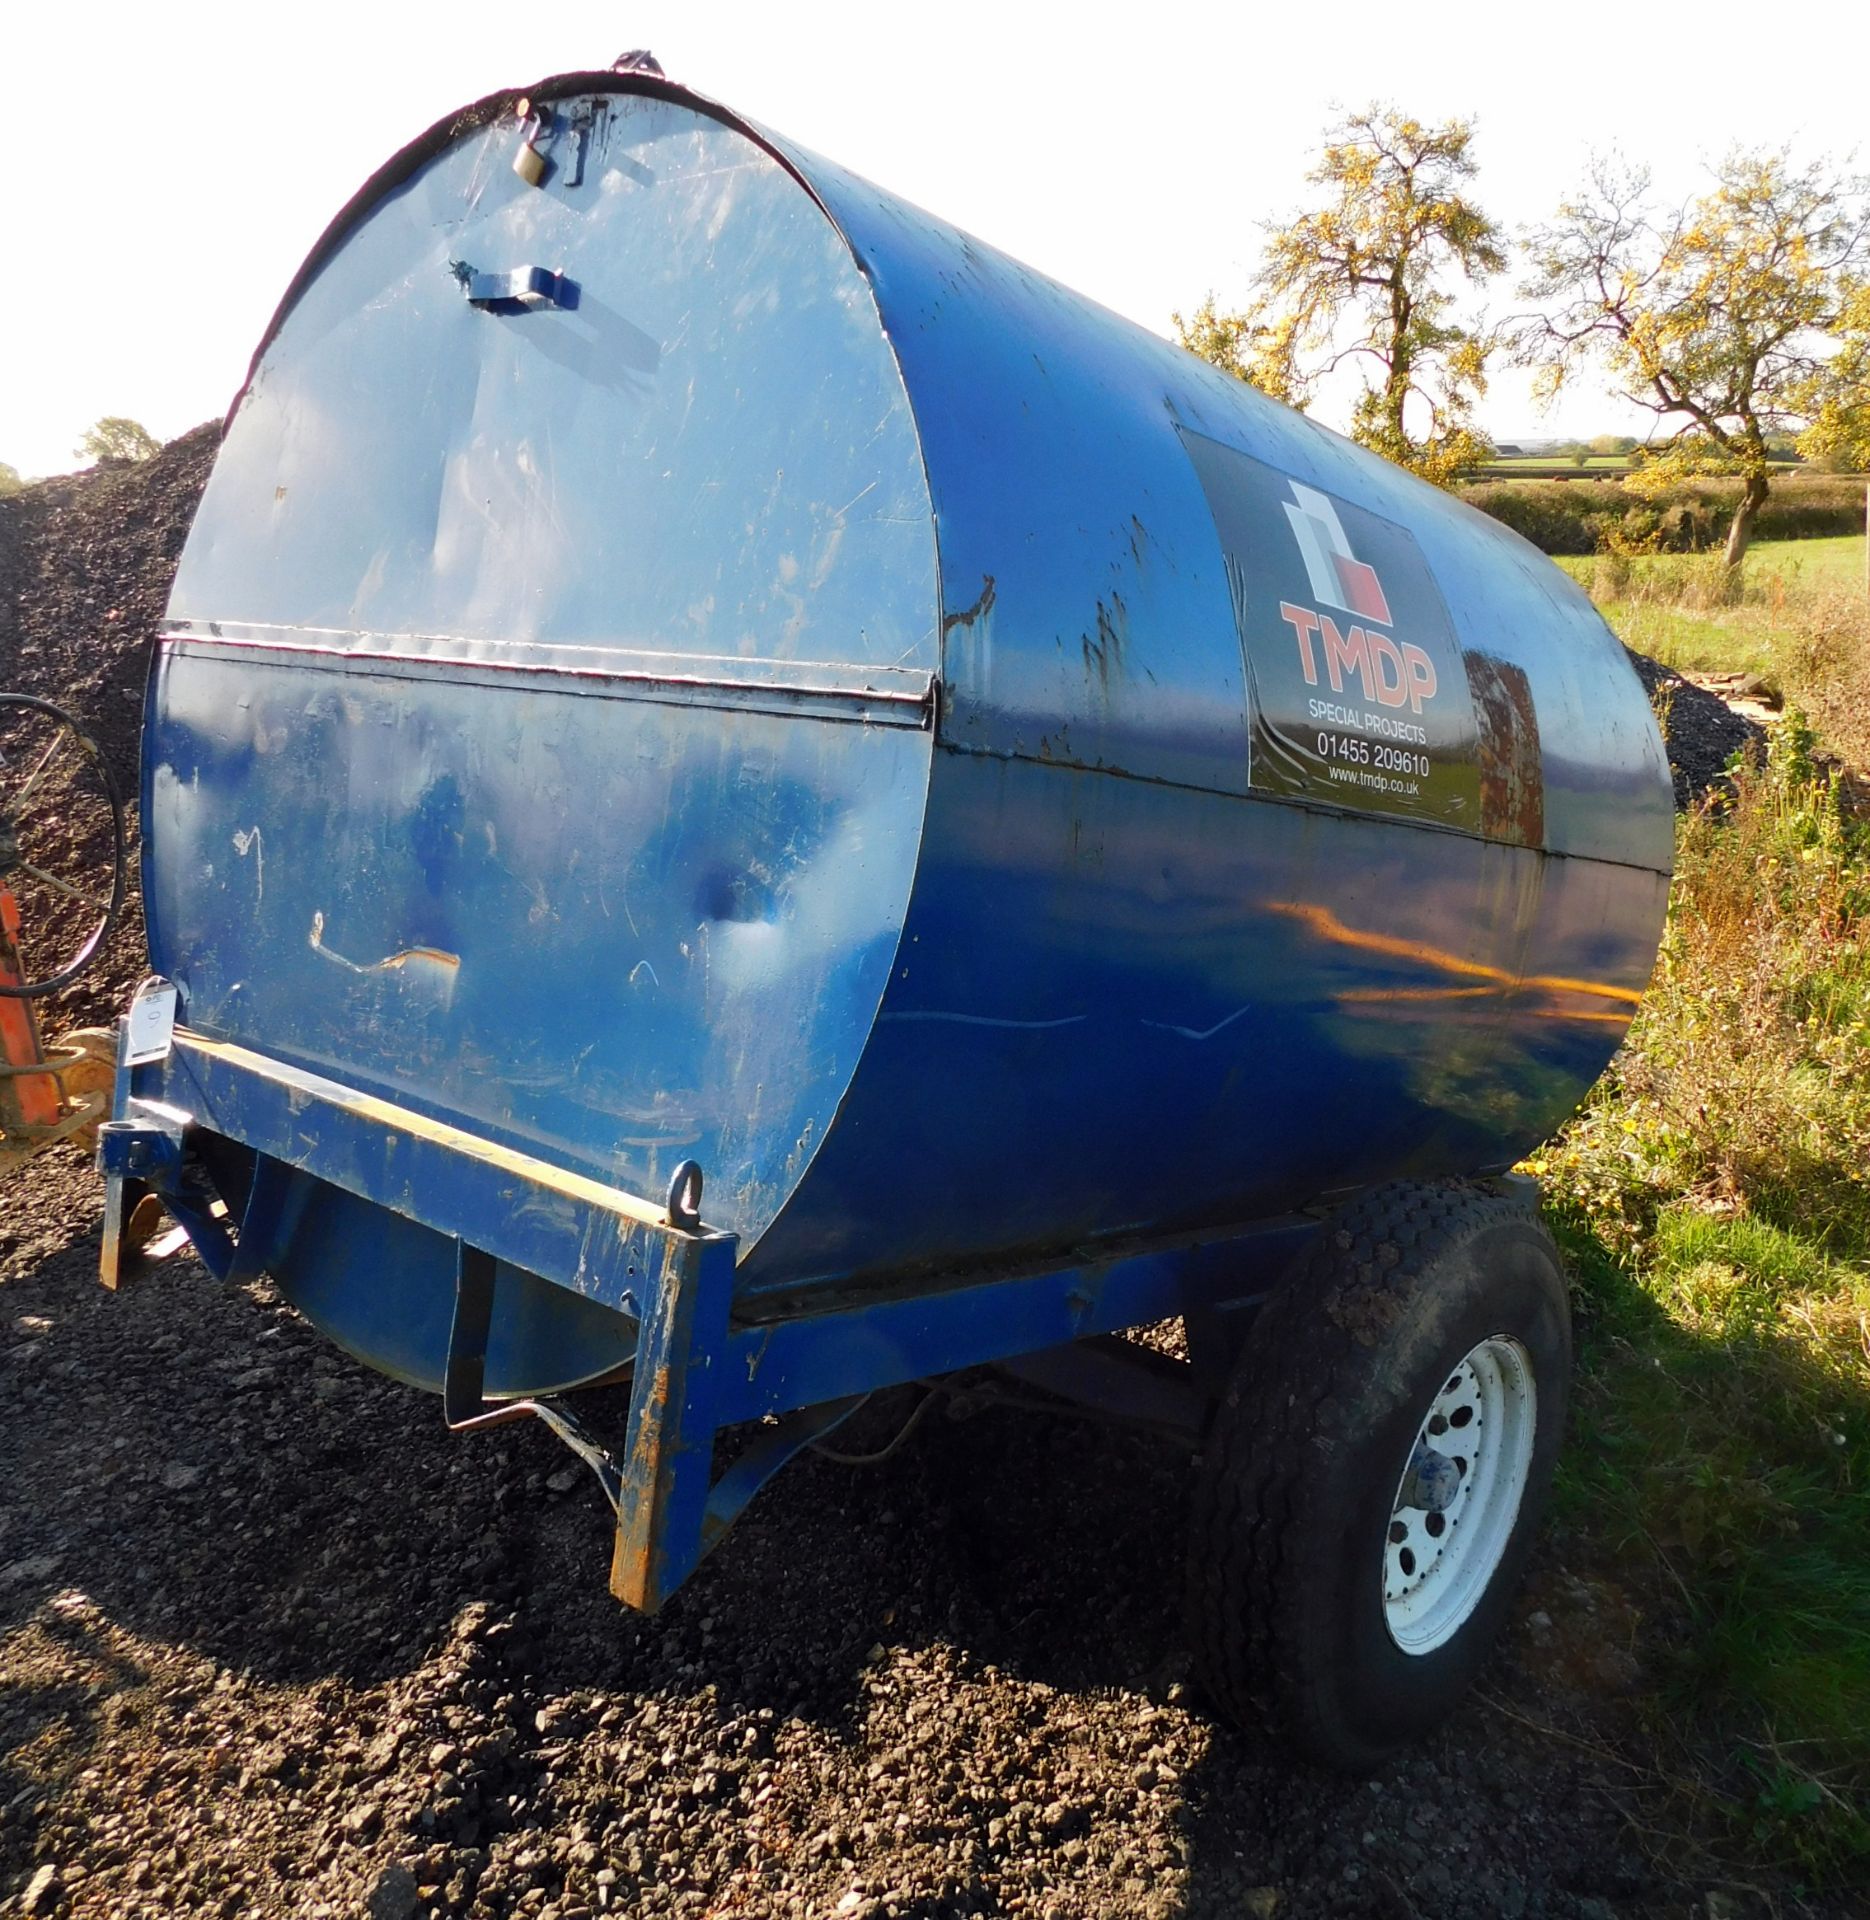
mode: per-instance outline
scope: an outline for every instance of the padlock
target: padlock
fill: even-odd
[[[548,167],[547,158],[528,140],[523,142],[514,158],[513,169],[527,185],[538,187],[543,183]]]
[[[540,151],[535,143],[546,135],[550,125],[549,110],[535,113],[528,110],[529,103],[522,101],[516,110],[521,116],[521,144],[513,159],[513,171],[530,187],[542,186],[550,165],[548,157]]]

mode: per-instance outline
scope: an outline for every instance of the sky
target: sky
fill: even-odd
[[[100,415],[125,414],[165,439],[226,410],[279,295],[327,221],[383,159],[453,107],[496,89],[648,46],[673,77],[866,176],[1158,333],[1212,289],[1225,307],[1245,301],[1263,221],[1295,210],[1322,134],[1339,110],[1388,101],[1423,119],[1475,116],[1481,204],[1512,231],[1548,217],[1596,152],[1618,145],[1672,193],[1694,192],[1735,142],[1841,157],[1864,138],[1862,55],[1870,29],[1861,5],[1808,0],[1792,14],[1714,4],[1665,8],[1618,40],[1619,8],[1546,9],[1439,0],[1420,5],[1046,6],[949,0],[939,7],[716,1],[706,5],[322,0],[315,8],[177,0],[31,6],[0,6],[0,73],[14,102],[9,160],[0,173],[0,259],[12,283],[0,308],[0,459],[31,475],[73,468],[77,438]],[[1541,416],[1523,375],[1497,375],[1480,419],[1497,438],[1644,431],[1646,417],[1589,385]],[[1505,284],[1488,296],[1500,313],[1516,305]]]

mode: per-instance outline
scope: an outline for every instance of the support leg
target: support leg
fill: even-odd
[[[699,1563],[711,1478],[718,1368],[725,1362],[736,1243],[724,1238],[691,1240],[668,1269],[643,1322],[635,1369],[611,1586],[620,1601],[652,1613]]]

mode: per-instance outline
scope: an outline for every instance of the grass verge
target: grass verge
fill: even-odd
[[[1811,732],[1795,713],[1776,730],[1767,764],[1739,772],[1732,796],[1682,822],[1669,928],[1649,996],[1616,1063],[1566,1132],[1534,1160],[1576,1281],[1581,1361],[1575,1436],[1561,1475],[1561,1511],[1609,1556],[1646,1565],[1688,1629],[1654,1657],[1653,1719],[1695,1756],[1696,1797],[1715,1806],[1744,1854],[1818,1881],[1843,1882],[1870,1870],[1870,1256],[1870,831],[1844,815],[1831,780],[1813,767]]]
[[[1588,590],[1606,618],[1628,645],[1682,672],[1750,674],[1812,712],[1827,747],[1870,769],[1870,724],[1850,707],[1870,708],[1870,674],[1857,669],[1855,656],[1870,655],[1870,593],[1865,590],[1865,539],[1853,536],[1758,543],[1749,551],[1738,586],[1730,580],[1718,554],[1607,553],[1555,562]]]

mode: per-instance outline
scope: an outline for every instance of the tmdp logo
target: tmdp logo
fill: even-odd
[[[1305,683],[1318,686],[1320,655],[1332,693],[1342,694],[1353,680],[1366,703],[1387,708],[1407,706],[1418,716],[1437,691],[1436,665],[1422,648],[1380,630],[1395,625],[1388,600],[1376,569],[1356,557],[1332,501],[1323,493],[1292,480],[1292,501],[1283,505],[1307,570],[1315,609],[1281,601],[1280,614],[1293,628]],[[1323,607],[1355,618],[1342,623]]]

